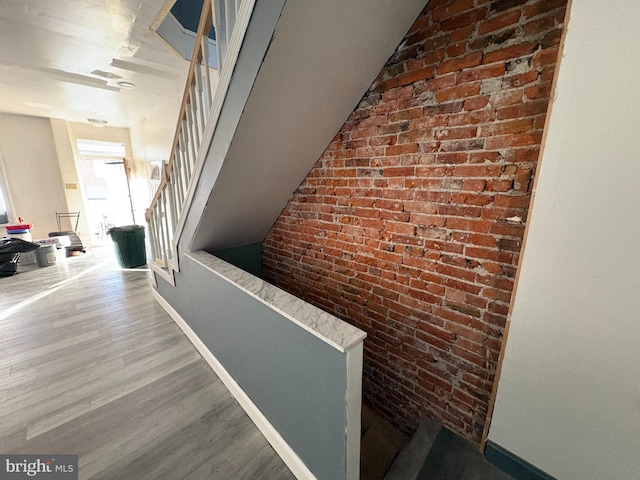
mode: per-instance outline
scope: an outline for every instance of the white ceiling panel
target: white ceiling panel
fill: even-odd
[[[184,87],[188,64],[167,48],[150,27],[166,4],[165,0],[1,0],[0,4],[0,111],[58,118],[86,123],[87,118],[104,118],[112,126],[130,126],[136,124],[169,102],[175,103]],[[134,82],[135,88],[121,88],[116,81]]]

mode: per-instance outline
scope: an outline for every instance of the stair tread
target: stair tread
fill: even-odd
[[[426,460],[418,474],[417,479],[446,480],[511,480],[511,477],[488,462],[478,450],[476,446],[458,436],[446,428],[442,428],[428,455]]]
[[[433,420],[426,418],[421,421],[417,430],[405,448],[400,453],[384,477],[385,480],[413,480],[417,478],[419,473],[432,446],[441,429],[441,425]]]

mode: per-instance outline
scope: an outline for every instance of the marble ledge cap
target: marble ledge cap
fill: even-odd
[[[227,281],[235,285],[266,305],[276,310],[292,321],[335,348],[342,352],[348,352],[363,341],[367,333],[329,313],[324,311],[245,271],[207,252],[199,250],[184,255],[203,266]]]

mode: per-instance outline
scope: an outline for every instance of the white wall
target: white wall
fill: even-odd
[[[637,479],[640,471],[640,232],[640,120],[640,27],[640,3],[635,0],[574,0],[550,123],[523,258],[489,439],[559,479]]]
[[[26,222],[34,224],[32,233],[34,239],[47,237],[49,232],[57,230],[55,212],[81,211],[78,233],[86,246],[91,246],[92,241],[81,182],[78,176],[75,156],[77,152],[76,139],[89,139],[124,143],[127,151],[127,159],[132,166],[130,185],[137,223],[144,223],[144,213],[149,204],[149,161],[168,158],[177,121],[178,107],[172,104],[159,107],[150,121],[145,120],[131,129],[112,127],[97,128],[89,124],[78,123],[55,119],[18,115],[0,112],[0,155],[6,168],[8,190],[15,209],[16,217],[21,216]],[[78,189],[65,189],[66,183],[78,185]],[[71,229],[69,220],[63,220],[63,229]],[[0,236],[5,234],[4,228],[0,228]],[[217,73],[213,77],[217,82]]]
[[[134,198],[134,204],[137,210],[144,212],[150,205],[151,195],[149,189],[150,162],[167,161],[169,160],[178,121],[183,92],[179,92],[170,102],[159,105],[155,111],[145,117],[138,123],[131,126],[130,131],[132,150],[136,165],[136,177],[132,179],[132,191]],[[216,90],[219,80],[219,72],[215,69],[210,69],[210,79],[212,91]],[[141,223],[144,218],[136,219]]]
[[[78,222],[78,226],[76,231],[82,240],[85,247],[91,247],[93,242],[88,219],[87,211],[83,195],[83,186],[78,174],[74,153],[66,121],[59,119],[50,119],[62,180],[65,187],[64,192],[69,212],[81,211]],[[75,225],[68,224],[63,230],[75,228]],[[67,188],[67,184],[76,186],[77,188]]]
[[[132,193],[135,189],[134,203],[143,213],[150,205],[150,192],[149,188],[150,162],[163,160],[168,161],[177,125],[181,95],[175,97],[174,102],[162,105],[150,116],[143,119],[137,124],[132,126],[130,130],[133,153],[136,163],[137,176],[132,181]],[[138,222],[143,222],[145,218],[139,218]]]
[[[0,113],[0,153],[4,162],[7,178],[7,187],[15,209],[16,221],[18,216],[23,217],[24,221],[33,224],[32,235],[34,239],[47,237],[49,232],[57,230],[55,211],[64,212],[68,211],[51,125],[49,119],[4,113]],[[0,236],[5,234],[4,229],[0,229]]]

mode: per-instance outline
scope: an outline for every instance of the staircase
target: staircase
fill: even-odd
[[[155,299],[169,312],[266,437],[297,478],[359,479],[362,358],[364,332],[282,291],[218,257],[233,258],[219,253],[260,244],[289,198],[335,136],[422,9],[427,0],[408,0],[400,5],[393,0],[327,0],[319,3],[311,0],[206,0],[203,7],[170,157],[163,172],[161,182],[146,215],[153,261],[151,265]],[[212,24],[216,31],[219,84],[212,85],[207,36]]]
[[[422,479],[437,480],[457,480],[461,479],[476,480],[508,480],[512,478],[487,461],[479,451],[476,446],[461,438],[431,419],[425,417],[411,439],[399,454],[384,476],[383,480],[418,480]]]
[[[421,423],[411,439],[398,455],[384,476],[384,480],[416,480],[420,478],[419,475],[436,440],[442,429],[441,425],[431,419],[425,418]]]
[[[337,0],[321,2],[284,0],[257,2],[253,0],[212,0],[204,3],[170,158],[157,192],[146,214],[150,232],[154,272],[173,283],[173,273],[179,271],[180,255],[188,251],[204,249],[210,252],[258,243],[264,238],[289,198],[312,167],[355,107],[426,3],[426,0],[410,0],[399,5],[391,0],[341,2]],[[218,86],[211,85],[207,35],[212,24],[215,28],[220,69]]]
[[[179,271],[177,248],[177,240],[184,225],[185,214],[192,199],[214,129],[221,112],[233,70],[254,4],[256,0],[218,0],[204,2],[194,46],[169,161],[164,170],[160,184],[145,217],[150,230],[150,243],[153,259],[152,267],[156,273],[173,284],[173,271]],[[208,63],[210,59],[208,34],[213,25],[217,34],[217,57],[220,68],[219,81],[216,89],[212,88],[210,67]]]

